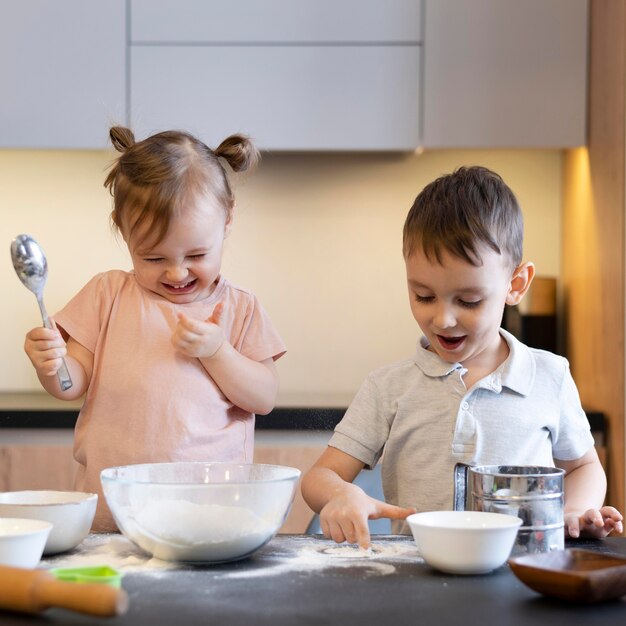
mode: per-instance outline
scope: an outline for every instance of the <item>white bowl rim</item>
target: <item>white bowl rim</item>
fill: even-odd
[[[48,490],[21,490],[19,491],[8,491],[0,492],[0,509],[4,505],[23,507],[27,508],[32,507],[50,507],[55,506],[78,505],[98,498],[97,494],[88,492],[74,491]],[[34,497],[48,496],[53,499],[46,501],[23,501],[13,499],[14,496],[27,498]]]
[[[0,517],[0,539],[7,539],[15,537],[25,536],[37,534],[43,531],[49,531],[53,528],[53,524],[50,522],[42,520],[29,518],[10,518]],[[14,532],[3,532],[2,526],[6,523],[7,526],[12,525],[17,526],[21,525],[25,528],[16,528]]]
[[[101,481],[122,484],[139,484],[155,486],[161,485],[173,488],[180,487],[208,485],[236,485],[267,484],[288,482],[299,479],[301,473],[299,469],[288,466],[273,464],[249,463],[213,462],[193,461],[181,461],[179,462],[172,462],[133,464],[111,467],[103,469],[100,474]],[[194,481],[186,482],[170,482],[150,480],[143,480],[115,477],[111,475],[114,471],[155,466],[163,467],[168,466],[183,466],[210,466],[240,468],[257,467],[285,470],[287,475],[271,479],[262,479],[250,481],[218,481],[207,483]]]
[[[518,528],[523,524],[521,518],[513,515],[492,512],[480,511],[427,511],[411,514],[405,519],[409,526],[414,525],[421,528],[432,528],[440,530],[462,530],[465,532],[479,532],[487,529],[491,530],[511,528],[515,527]],[[473,518],[477,521],[483,519],[486,523],[493,522],[487,526],[477,526],[469,527],[463,524],[463,520],[467,520],[468,517]],[[458,522],[454,521],[458,518]],[[438,520],[438,517],[443,518]]]

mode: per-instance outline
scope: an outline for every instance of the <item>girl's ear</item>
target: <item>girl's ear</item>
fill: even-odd
[[[531,262],[526,262],[519,266],[514,272],[510,285],[509,291],[506,298],[506,305],[516,305],[520,302],[532,283],[535,273],[535,265]]]
[[[233,219],[234,221],[235,204],[234,206],[234,203],[232,208],[229,212],[227,216],[224,228],[224,238],[228,237],[232,229]]]

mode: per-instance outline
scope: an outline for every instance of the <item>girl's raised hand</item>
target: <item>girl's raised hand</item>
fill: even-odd
[[[216,354],[225,341],[225,335],[219,324],[223,309],[223,303],[219,302],[215,307],[211,316],[205,321],[196,320],[188,317],[183,313],[178,313],[178,322],[172,337],[172,343],[176,349],[187,356],[201,358],[210,358]]]
[[[52,321],[54,328],[37,327],[28,332],[25,339],[24,347],[25,351],[36,370],[38,374],[45,376],[54,376],[62,364],[62,357],[65,357],[67,353],[66,344],[62,337],[53,320]]]

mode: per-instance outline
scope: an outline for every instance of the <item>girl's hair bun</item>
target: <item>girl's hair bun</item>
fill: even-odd
[[[114,148],[119,152],[124,152],[135,144],[135,137],[133,133],[130,129],[120,126],[112,126],[109,132],[110,139]]]
[[[239,134],[235,134],[224,139],[214,151],[215,156],[225,159],[234,172],[243,172],[255,166],[259,160],[260,156],[258,151],[249,137]]]

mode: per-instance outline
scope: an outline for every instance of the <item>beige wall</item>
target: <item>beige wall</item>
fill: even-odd
[[[400,250],[403,220],[416,194],[429,180],[462,164],[481,164],[499,171],[518,196],[524,210],[526,222],[525,258],[535,260],[540,275],[560,275],[560,224],[562,157],[561,151],[433,151],[421,155],[335,154],[297,154],[265,155],[258,170],[234,180],[238,202],[236,222],[225,252],[224,275],[257,293],[286,340],[290,351],[279,363],[281,378],[280,405],[342,405],[348,402],[369,369],[410,355],[419,334],[408,308]],[[109,231],[110,198],[101,185],[113,152],[0,151],[0,241],[5,248],[5,260],[0,265],[4,305],[0,310],[0,392],[38,390],[38,384],[22,348],[24,332],[39,322],[35,299],[17,282],[9,258],[10,239],[25,231],[39,240],[49,259],[50,275],[46,297],[51,314],[65,303],[93,274],[109,268],[129,268],[125,247]]]

